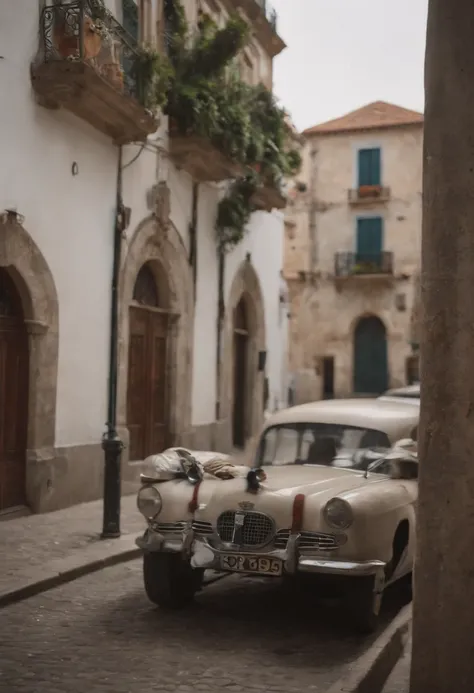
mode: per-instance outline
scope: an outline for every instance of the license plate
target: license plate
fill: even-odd
[[[234,554],[225,554],[220,556],[220,565],[223,570],[237,572],[258,574],[272,576],[282,576],[283,564],[280,559]]]

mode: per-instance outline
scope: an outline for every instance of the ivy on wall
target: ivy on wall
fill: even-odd
[[[240,242],[253,209],[252,198],[259,184],[280,187],[285,178],[296,174],[302,164],[298,151],[288,148],[289,131],[284,110],[279,107],[272,93],[262,85],[250,85],[242,81],[235,67],[235,59],[249,40],[249,25],[238,15],[231,16],[224,27],[219,28],[209,16],[202,16],[194,36],[190,31],[181,0],[164,0],[166,58],[150,47],[141,47],[134,69],[148,108],[162,107],[170,119],[170,127],[183,135],[196,135],[206,138],[221,152],[247,170],[249,174],[234,182],[218,207],[216,229],[219,247],[227,249]]]

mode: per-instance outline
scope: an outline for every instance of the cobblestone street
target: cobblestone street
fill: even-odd
[[[187,611],[175,613],[162,612],[149,603],[143,592],[140,559],[131,563],[107,569],[1,610],[0,615],[3,636],[0,643],[0,693],[134,693],[249,692],[294,693],[304,691],[323,691],[343,674],[347,664],[362,653],[375,639],[354,637],[337,608],[300,595],[298,599],[278,584],[246,578],[230,577],[213,584],[199,594],[195,605]],[[400,609],[397,595],[388,592],[382,626]]]

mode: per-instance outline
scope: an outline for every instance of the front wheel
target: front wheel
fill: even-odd
[[[348,595],[349,601],[349,608],[352,622],[356,630],[360,633],[366,634],[371,633],[377,628],[380,613],[382,597],[382,592],[375,591],[376,583],[376,579],[374,576],[354,578]]]
[[[180,554],[164,553],[145,553],[143,557],[143,572],[145,592],[151,602],[163,608],[170,609],[179,609],[189,605],[193,600],[195,594],[201,586],[203,570],[191,568],[189,561],[185,560]]]

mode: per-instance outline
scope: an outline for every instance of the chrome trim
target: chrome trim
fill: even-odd
[[[216,523],[215,533],[222,545],[232,547],[236,549],[240,548],[249,551],[255,551],[267,546],[274,541],[276,533],[276,527],[274,519],[265,513],[256,511],[230,510],[226,510],[219,514]],[[269,531],[267,539],[263,542],[258,544],[251,544],[235,542],[237,532],[236,531],[236,524],[235,520],[236,516],[243,517],[242,530],[245,522],[245,518],[249,516],[259,516],[263,518],[271,524],[271,530]],[[233,514],[234,518],[233,525],[233,530],[232,541],[229,542],[222,538],[219,528],[219,522],[223,516],[229,514]]]
[[[365,561],[331,560],[315,556],[301,555],[298,546],[300,535],[292,534],[290,538],[286,549],[269,549],[264,552],[257,552],[260,557],[277,558],[283,561],[285,574],[294,574],[299,572],[348,576],[369,576],[373,575],[377,578],[374,589],[377,593],[383,590],[385,563],[379,560]],[[147,530],[142,537],[136,538],[136,543],[143,551],[156,552],[177,552],[189,556],[193,556],[199,548],[205,547],[208,552],[209,560],[199,567],[205,569],[211,569],[223,572],[220,563],[221,555],[234,551],[242,555],[255,555],[255,551],[250,547],[246,549],[239,547],[220,548],[216,549],[204,538],[196,536],[190,522],[180,538],[166,536],[151,530]]]
[[[300,533],[300,537],[298,545],[299,550],[307,553],[316,552],[314,551],[323,553],[336,551],[347,542],[347,535],[343,533],[328,533],[316,531],[315,532],[303,530]],[[285,549],[292,531],[288,529],[282,529],[277,532],[274,541],[274,548]]]
[[[214,529],[211,522],[197,520],[193,520],[192,526],[195,533],[201,535],[206,536],[210,536],[214,534]]]
[[[374,561],[356,562],[352,561],[343,561],[316,559],[305,557],[298,560],[298,569],[303,572],[309,572],[326,574],[343,575],[364,576],[377,575],[385,567],[385,563],[376,560]]]

